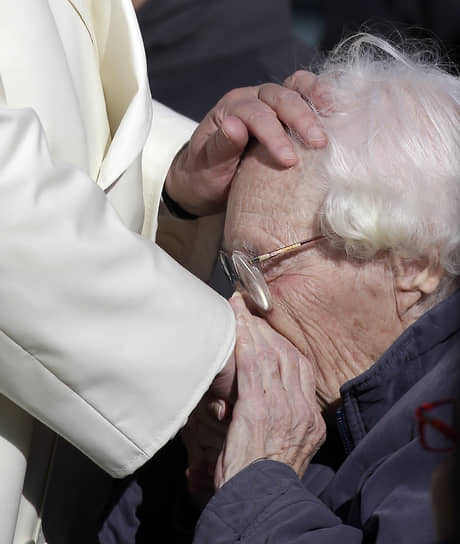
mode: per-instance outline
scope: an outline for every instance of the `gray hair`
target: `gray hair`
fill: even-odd
[[[349,255],[368,259],[388,250],[413,260],[434,255],[451,279],[460,277],[460,79],[444,71],[432,55],[404,52],[384,40],[368,34],[359,34],[342,42],[333,52],[320,71],[319,83],[327,89],[331,104],[327,109],[318,112],[330,142],[326,149],[316,153],[313,167],[324,183],[325,196],[321,211],[322,229],[338,238]]]

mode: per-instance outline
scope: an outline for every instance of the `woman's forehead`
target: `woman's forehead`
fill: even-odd
[[[282,169],[273,163],[262,145],[256,145],[247,153],[232,183],[227,210],[225,230],[225,240],[228,250],[250,245],[256,250],[274,243],[272,242],[290,243],[294,231],[308,237],[314,220],[319,203],[318,191],[309,187],[312,181],[304,178],[305,172],[301,159],[296,166],[286,169]]]

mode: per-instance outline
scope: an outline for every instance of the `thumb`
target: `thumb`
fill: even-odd
[[[238,163],[241,155],[249,140],[249,135],[245,124],[238,118],[234,116],[228,116],[222,122],[222,124],[209,139],[206,144],[207,150],[207,156],[210,163],[219,164],[226,163],[233,160]]]

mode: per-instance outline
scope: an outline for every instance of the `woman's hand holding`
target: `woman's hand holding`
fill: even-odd
[[[235,474],[256,460],[269,459],[287,463],[301,478],[310,461],[325,439],[326,429],[315,395],[315,379],[312,365],[290,342],[275,331],[263,319],[250,315],[241,296],[237,294],[232,297],[232,305],[237,317],[237,342],[235,353],[237,373],[238,395],[225,443],[218,459],[214,479],[215,487],[219,488]]]

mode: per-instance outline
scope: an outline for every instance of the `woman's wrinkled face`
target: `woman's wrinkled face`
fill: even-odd
[[[351,262],[342,252],[332,248],[328,240],[324,239],[261,265],[273,299],[273,309],[264,316],[271,326],[287,338],[314,363],[317,374],[317,393],[320,402],[324,408],[338,399],[340,386],[369,367],[402,332],[395,310],[392,275],[384,260],[367,263]],[[261,145],[255,145],[246,155],[233,182],[228,205],[224,240],[226,249],[230,251],[237,249],[253,255],[261,254],[285,245],[320,234],[317,215],[324,195],[318,180],[313,177],[309,163],[319,151],[308,151],[299,147],[298,152],[304,159],[291,169],[280,169],[272,163]]]

